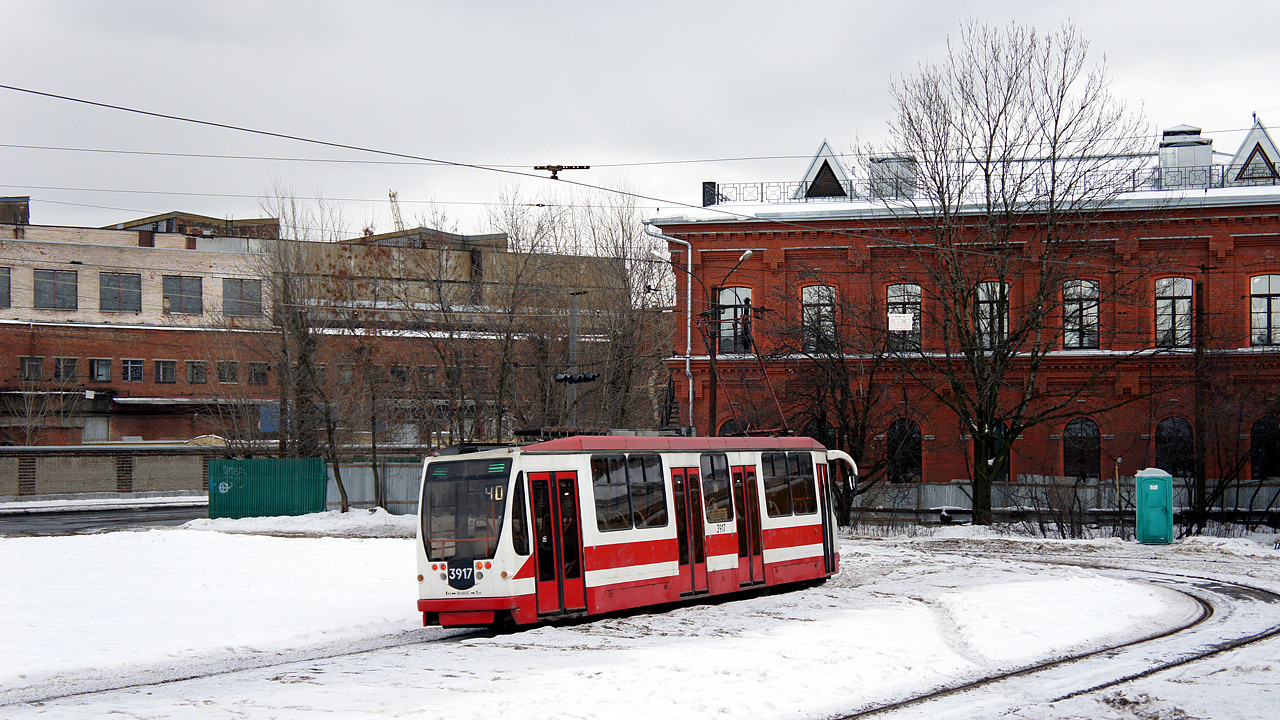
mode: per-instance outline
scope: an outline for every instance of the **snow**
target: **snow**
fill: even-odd
[[[956,526],[912,538],[843,538],[841,575],[816,588],[499,634],[423,628],[415,606],[413,518],[377,512],[190,522],[180,528],[36,538],[0,537],[0,566],[7,571],[0,603],[0,715],[9,718],[74,718],[112,714],[145,718],[494,717],[548,718],[823,717],[852,711],[1044,658],[1071,654],[1153,634],[1193,618],[1196,604],[1166,588],[1119,579],[1081,567],[1041,565],[1002,554],[1110,557],[1151,561],[1160,566],[1224,570],[1280,587],[1280,555],[1269,538],[1191,539],[1158,548],[1115,539],[1066,541],[1020,538]],[[1019,711],[1020,718],[1107,717],[1206,717],[1274,717],[1280,710],[1280,647],[1273,641],[1103,692]]]

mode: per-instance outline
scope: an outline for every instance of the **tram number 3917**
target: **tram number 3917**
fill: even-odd
[[[473,572],[473,568],[469,566],[464,567],[449,567],[447,571],[449,580],[469,580],[471,577]]]

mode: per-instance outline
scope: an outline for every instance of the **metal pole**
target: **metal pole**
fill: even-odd
[[[568,348],[569,356],[569,374],[574,375],[578,374],[577,357],[577,325],[579,308],[578,297],[586,291],[575,291],[570,293],[571,303],[570,327]],[[567,384],[566,397],[566,411],[569,416],[570,427],[577,429],[577,397],[576,384],[571,382]]]

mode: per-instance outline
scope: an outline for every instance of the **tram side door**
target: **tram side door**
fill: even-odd
[[[827,574],[833,573],[836,568],[835,554],[836,550],[835,524],[834,515],[835,510],[834,495],[829,474],[829,465],[824,463],[817,463],[817,469],[819,497],[822,504],[822,513],[824,568]]]
[[[548,615],[585,609],[585,582],[582,561],[583,557],[576,477],[576,472],[558,472],[554,473],[530,473],[529,478],[534,518],[536,566],[536,603],[538,615]]]
[[[749,466],[731,467],[734,497],[736,507],[739,556],[739,580],[741,587],[763,582],[763,555],[760,510],[756,480],[755,468]]]
[[[705,540],[700,485],[697,468],[672,468],[672,484],[676,518],[679,564],[678,589],[681,595],[707,591]]]

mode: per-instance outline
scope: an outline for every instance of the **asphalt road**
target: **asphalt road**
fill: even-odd
[[[193,506],[113,509],[30,513],[12,513],[0,514],[0,535],[19,536],[43,536],[76,534],[167,525],[179,525],[193,519],[208,517],[207,505]]]

